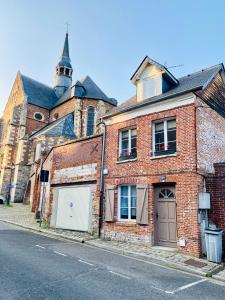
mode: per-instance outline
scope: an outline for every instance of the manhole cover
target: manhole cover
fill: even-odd
[[[202,261],[197,261],[193,259],[190,259],[184,262],[184,263],[191,266],[199,268],[204,268],[202,267],[207,266],[207,263],[201,262]]]

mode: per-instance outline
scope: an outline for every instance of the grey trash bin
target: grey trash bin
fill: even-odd
[[[213,262],[217,263],[221,263],[222,259],[222,236],[223,230],[221,229],[215,228],[207,228],[205,231],[205,237],[207,256],[207,260]]]

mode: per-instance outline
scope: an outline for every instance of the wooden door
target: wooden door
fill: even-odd
[[[177,237],[176,214],[176,207],[175,186],[163,186],[155,188],[155,229],[154,233],[155,239],[155,244],[161,246],[176,247],[177,245]]]

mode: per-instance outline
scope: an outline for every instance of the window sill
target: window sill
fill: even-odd
[[[132,162],[137,160],[137,158],[133,158],[131,159],[127,159],[118,161],[115,163],[119,164],[128,162]]]
[[[136,219],[119,219],[118,218],[117,223],[122,224],[126,223],[128,225],[132,225],[136,224]]]
[[[164,158],[171,157],[176,157],[177,156],[177,152],[176,152],[172,154],[168,154],[156,156],[152,156],[150,159],[152,160]]]

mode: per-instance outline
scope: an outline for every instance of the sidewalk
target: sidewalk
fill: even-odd
[[[166,250],[161,247],[147,247],[136,244],[96,239],[92,236],[86,233],[67,230],[44,228],[40,228],[38,223],[34,220],[34,215],[30,210],[30,206],[21,204],[14,203],[12,208],[4,207],[0,204],[0,221],[2,221],[17,225],[27,229],[42,233],[51,237],[62,238],[78,242],[86,243],[86,244],[127,256],[168,267],[204,276],[212,276],[217,279],[225,281],[225,271],[222,264],[220,265],[209,262],[204,259],[200,259],[178,253],[170,249]]]

